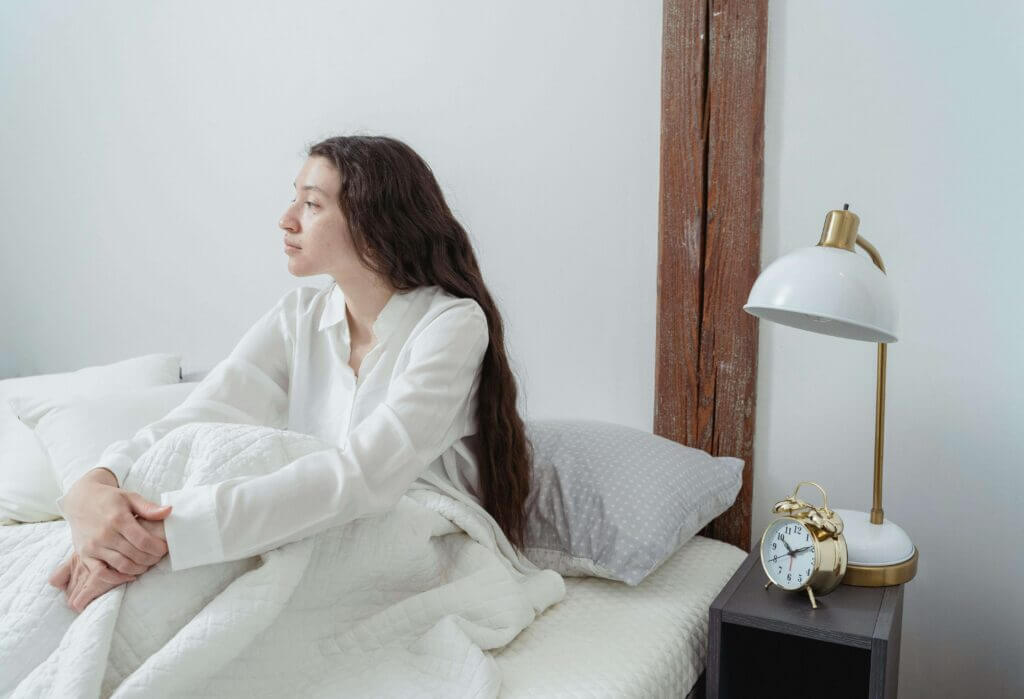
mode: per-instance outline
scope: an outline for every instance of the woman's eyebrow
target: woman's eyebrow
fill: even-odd
[[[314,185],[304,185],[303,190],[316,190],[325,196],[328,194],[324,190]],[[293,187],[297,186],[293,181]]]

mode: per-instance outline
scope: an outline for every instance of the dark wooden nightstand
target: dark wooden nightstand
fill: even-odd
[[[710,699],[730,697],[790,697],[806,693],[830,697],[896,697],[903,599],[903,585],[872,588],[841,585],[829,595],[818,598],[818,609],[812,609],[806,593],[787,592],[774,586],[764,589],[767,579],[756,550],[751,553],[711,605],[709,615],[709,641],[706,678],[706,696]]]

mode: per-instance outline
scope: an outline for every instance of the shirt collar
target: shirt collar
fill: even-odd
[[[372,332],[378,342],[383,343],[404,315],[412,301],[415,289],[405,291],[395,291],[386,303],[378,315],[372,326]],[[346,314],[345,297],[339,285],[335,282],[328,296],[318,327],[318,332],[342,322],[345,338],[350,337]]]

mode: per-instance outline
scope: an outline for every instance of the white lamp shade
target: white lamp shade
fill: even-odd
[[[897,341],[898,310],[888,277],[865,256],[840,248],[824,246],[813,246],[799,249],[778,259],[763,270],[753,285],[744,310],[758,317],[785,325],[828,335],[864,341],[889,343]]]

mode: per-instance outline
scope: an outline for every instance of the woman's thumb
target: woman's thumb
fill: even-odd
[[[127,496],[132,512],[140,517],[150,520],[162,520],[171,514],[171,505],[166,505],[162,506],[147,500],[137,493],[128,493]]]

